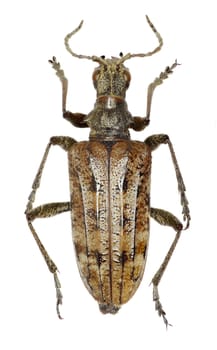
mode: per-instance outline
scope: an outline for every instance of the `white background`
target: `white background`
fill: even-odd
[[[5,350],[12,349],[32,350],[37,349],[150,349],[216,349],[216,292],[216,194],[217,111],[216,102],[216,18],[215,1],[163,1],[151,0],[117,1],[77,0],[45,1],[1,1],[0,10],[0,50],[1,70],[0,77],[1,139],[1,185],[0,286],[0,348]],[[168,133],[173,143],[186,186],[191,210],[192,220],[190,229],[183,232],[180,242],[160,286],[161,299],[172,327],[167,332],[162,321],[155,312],[152,300],[152,289],[148,286],[154,273],[159,266],[174,236],[173,231],[151,221],[151,239],[146,272],[141,286],[130,302],[122,307],[117,315],[102,315],[98,310],[97,304],[88,293],[82,283],[77,270],[71,238],[70,215],[66,213],[52,219],[38,220],[35,225],[43,242],[59,269],[64,299],[62,310],[64,320],[60,322],[55,313],[55,292],[52,278],[28,228],[23,214],[32,183],[49,137],[55,135],[68,135],[79,140],[88,139],[88,130],[76,129],[61,117],[61,86],[47,60],[56,54],[69,80],[68,109],[87,113],[92,109],[96,97],[90,77],[95,66],[91,61],[74,59],[65,49],[63,42],[64,36],[78,25],[81,19],[85,21],[82,29],[71,41],[71,46],[78,54],[116,56],[121,51],[134,53],[148,51],[156,45],[156,39],[145,21],[145,13],[149,16],[163,37],[165,45],[160,53],[150,58],[134,59],[125,62],[132,74],[132,82],[127,97],[129,109],[133,115],[144,115],[146,108],[146,90],[149,83],[168,65],[172,64],[176,58],[181,64],[164,84],[157,88],[153,101],[151,123],[148,129],[141,133],[131,133],[132,137],[143,141],[151,133]],[[167,146],[163,146],[153,154],[152,205],[170,210],[181,218],[180,201],[171,160]],[[68,200],[67,155],[57,147],[52,149],[36,204],[54,201]]]

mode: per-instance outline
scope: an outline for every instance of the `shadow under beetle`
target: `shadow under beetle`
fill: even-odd
[[[67,80],[55,56],[50,62],[62,84],[62,101],[63,117],[69,121],[76,127],[82,128],[89,127],[90,131],[89,141],[78,142],[70,137],[60,136],[51,137],[46,149],[34,181],[25,212],[28,224],[51,273],[53,273],[57,297],[57,315],[61,318],[59,307],[62,302],[61,286],[57,274],[57,267],[51,259],[32,225],[33,219],[53,216],[67,211],[71,212],[73,238],[79,271],[82,279],[86,287],[99,304],[100,312],[115,314],[122,304],[126,303],[133,295],[139,286],[144,272],[149,238],[149,218],[151,217],[161,224],[172,227],[176,233],[174,240],[159,269],[152,279],[153,289],[153,298],[158,315],[163,317],[164,323],[168,325],[165,312],[159,299],[158,286],[183,229],[182,223],[170,212],[150,206],[151,153],[160,145],[167,144],[171,154],[180,193],[183,218],[186,222],[185,229],[190,225],[190,214],[183,179],[176,158],[173,147],[168,135],[162,134],[149,136],[144,142],[130,141],[129,128],[138,131],[143,130],[149,123],[152,97],[155,88],[163,82],[178,64],[176,60],[171,66],[166,68],[148,87],[147,100],[147,111],[145,117],[133,117],[128,110],[125,95],[130,83],[130,72],[124,65],[125,61],[131,58],[151,56],[160,50],[163,44],[163,39],[147,16],[147,21],[158,40],[159,44],[154,50],[143,54],[120,54],[120,58],[114,57],[108,59],[104,57],[80,55],[73,52],[68,44],[69,40],[81,27],[83,22],[65,38],[65,47],[74,57],[92,60],[100,65],[93,71],[93,83],[97,93],[94,109],[87,115],[79,113],[72,113],[66,110]],[[70,192],[70,201],[46,204],[33,208],[36,192],[40,185],[42,174],[51,145],[57,145],[63,148],[68,155]]]

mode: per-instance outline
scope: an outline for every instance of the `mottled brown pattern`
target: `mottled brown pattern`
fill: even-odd
[[[120,305],[127,302],[132,296],[138,287],[144,271],[145,263],[144,253],[147,247],[149,234],[149,202],[147,198],[149,194],[151,158],[149,147],[143,143],[134,141],[121,141],[104,143],[95,141],[77,143],[69,152],[70,185],[72,208],[72,222],[73,238],[77,255],[78,266],[83,281],[88,290],[98,302],[103,305],[106,313],[106,304],[110,310],[112,304],[117,310]],[[93,178],[95,183],[93,187]]]
[[[53,216],[71,210],[73,237],[79,270],[83,281],[89,291],[99,304],[100,310],[104,313],[116,313],[122,304],[127,302],[135,292],[139,285],[144,271],[148,245],[149,233],[149,216],[161,224],[170,226],[176,231],[176,235],[160,267],[152,279],[155,308],[167,326],[168,322],[159,297],[158,286],[179,239],[183,225],[173,214],[162,209],[150,208],[150,188],[151,154],[159,145],[164,144],[168,145],[174,167],[180,194],[183,218],[186,223],[185,230],[189,226],[191,218],[187,198],[185,194],[186,189],[171,141],[167,135],[162,134],[149,136],[144,143],[130,140],[129,127],[139,132],[149,125],[153,93],[157,87],[163,83],[178,65],[177,61],[160,73],[148,87],[146,113],[144,117],[134,116],[129,112],[125,97],[130,81],[130,74],[128,68],[124,66],[124,62],[134,57],[145,57],[153,55],[161,49],[163,42],[161,36],[147,16],[147,21],[158,40],[158,46],[150,52],[135,54],[128,53],[124,56],[107,58],[103,56],[87,56],[74,53],[69,46],[69,40],[81,27],[83,22],[65,38],[65,45],[68,51],[75,57],[89,59],[100,64],[94,71],[93,81],[97,96],[93,109],[87,115],[82,113],[72,113],[66,110],[66,101],[68,86],[68,82],[58,60],[54,57],[49,61],[54,69],[62,84],[62,107],[63,117],[79,128],[90,127],[90,141],[77,143],[69,137],[61,136],[51,137],[45,151],[37,173],[35,177],[25,211],[29,227],[44,258],[49,269],[53,273],[56,291],[56,303],[57,315],[61,318],[59,307],[62,303],[61,287],[57,274],[57,268],[43,245],[32,224],[33,219]],[[51,145],[58,145],[68,153],[71,198],[70,202],[63,202],[47,203],[34,208],[35,197],[40,185],[42,175]]]

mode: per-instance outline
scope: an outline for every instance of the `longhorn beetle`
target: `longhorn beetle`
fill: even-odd
[[[35,218],[47,218],[67,211],[71,212],[73,238],[79,272],[86,287],[98,303],[101,312],[115,314],[133,295],[139,286],[144,272],[149,238],[149,217],[153,218],[160,224],[172,227],[176,233],[174,240],[160,267],[152,279],[153,289],[153,299],[157,312],[168,326],[166,314],[161,304],[158,291],[158,286],[179,239],[184,225],[170,212],[150,206],[151,154],[159,146],[163,144],[168,145],[174,167],[181,199],[183,219],[186,223],[184,229],[189,228],[190,216],[188,201],[185,194],[185,187],[172,144],[168,135],[160,134],[149,136],[144,142],[130,141],[129,128],[139,132],[149,125],[152,98],[155,88],[165,80],[178,64],[176,60],[171,66],[166,68],[148,87],[147,100],[147,109],[145,117],[133,117],[128,110],[125,95],[130,83],[130,73],[123,63],[127,60],[136,57],[145,57],[150,56],[160,51],[163,41],[161,36],[147,16],[147,21],[158,40],[158,46],[153,50],[146,53],[120,55],[120,57],[105,58],[105,56],[88,56],[74,53],[69,46],[69,39],[80,30],[83,22],[73,31],[65,37],[65,47],[75,58],[92,60],[100,65],[93,71],[93,83],[97,93],[94,109],[87,115],[79,113],[72,113],[66,110],[66,101],[68,82],[60,65],[54,56],[49,62],[54,69],[62,84],[62,103],[63,117],[71,122],[73,126],[81,128],[90,127],[90,134],[89,141],[76,142],[73,138],[62,136],[55,136],[50,138],[34,181],[25,212],[29,227],[43,256],[50,271],[54,276],[57,302],[56,307],[59,318],[61,318],[59,307],[62,302],[61,286],[57,274],[57,267],[50,257],[38,236],[32,223]],[[70,192],[70,201],[50,203],[33,208],[36,192],[39,188],[43,171],[51,145],[57,145],[63,148],[68,155]]]

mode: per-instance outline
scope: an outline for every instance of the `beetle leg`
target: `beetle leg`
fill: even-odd
[[[54,281],[56,290],[56,296],[57,300],[56,305],[57,313],[59,318],[62,319],[59,309],[59,305],[63,304],[62,303],[62,300],[61,285],[59,280],[57,274],[58,269],[56,265],[50,257],[47,251],[43,245],[34,228],[32,224],[32,221],[36,218],[43,218],[53,216],[60,213],[67,211],[69,211],[71,206],[70,202],[64,202],[60,203],[51,203],[39,206],[31,210],[26,210],[26,216],[29,228],[32,233],[41,252],[51,273],[53,273],[54,277]]]
[[[60,214],[64,212],[69,211],[71,210],[71,206],[70,202],[53,202],[55,203],[50,203],[39,206],[30,210],[26,211],[27,219],[32,222],[34,219],[39,218],[46,218]]]
[[[84,119],[86,116],[85,114],[79,113],[73,113],[69,111],[64,111],[63,114],[63,118],[64,118],[69,121],[72,125],[76,127],[83,128],[89,127],[87,123],[84,120]]]
[[[148,86],[147,99],[146,116],[142,118],[143,117],[134,117],[133,122],[133,123],[130,127],[136,131],[140,131],[144,129],[147,125],[149,125],[150,120],[151,106],[153,94],[156,87],[162,84],[164,80],[168,78],[169,74],[172,74],[175,67],[179,65],[176,59],[175,61],[171,66],[167,66],[164,71],[160,73],[159,77],[155,78],[155,80]]]
[[[163,317],[166,326],[170,325],[169,324],[165,316],[165,312],[162,307],[159,298],[158,286],[165,270],[172,255],[180,236],[182,229],[182,225],[180,221],[172,214],[164,210],[151,208],[150,213],[151,217],[155,219],[159,223],[163,225],[171,226],[177,232],[173,242],[164,260],[159,269],[152,279],[153,287],[153,299],[155,302],[155,307],[159,315]],[[185,229],[187,229],[190,223],[190,213],[187,198],[185,194],[186,189],[184,183],[175,154],[173,147],[168,135],[163,134],[153,135],[149,137],[144,141],[150,148],[153,152],[159,145],[163,144],[167,144],[169,148],[171,154],[172,160],[174,166],[178,184],[178,189],[181,196],[181,200],[183,219],[187,221]]]
[[[161,265],[157,272],[155,274],[152,280],[153,288],[153,300],[155,303],[155,308],[160,316],[162,316],[166,326],[170,325],[167,320],[165,314],[166,316],[166,314],[161,304],[158,290],[158,286],[163,275],[165,271],[171,257],[174,251],[181,234],[182,229],[182,225],[181,223],[174,215],[167,211],[161,209],[151,208],[150,213],[151,217],[156,220],[156,221],[162,225],[170,226],[171,227],[176,231],[176,235],[170,247],[168,252]]]
[[[70,111],[66,111],[66,101],[68,89],[68,81],[66,77],[65,76],[64,71],[61,67],[59,62],[57,61],[55,56],[53,56],[51,60],[47,61],[52,65],[52,67],[56,72],[57,77],[60,79],[62,86],[62,105],[63,117],[72,123],[74,126],[83,128],[84,127],[88,127],[87,123],[85,122],[84,121],[84,117],[85,119],[86,115],[81,113],[71,113]]]
[[[51,145],[58,145],[64,149],[66,151],[76,142],[75,140],[69,137],[61,136],[53,136],[55,137],[51,137],[50,141],[47,146],[44,153],[42,160],[32,186],[32,191],[29,196],[26,211],[26,213],[33,208],[32,207],[32,206],[35,200],[35,198],[36,192],[40,185],[42,173],[48,156]]]
[[[153,135],[149,137],[145,140],[145,142],[151,149],[151,151],[155,150],[159,145],[163,144],[167,144],[169,148],[171,154],[172,160],[175,170],[177,180],[178,184],[178,189],[180,193],[181,199],[182,210],[183,218],[186,223],[185,229],[187,229],[189,226],[191,218],[190,216],[190,212],[188,204],[188,200],[185,194],[186,189],[181,173],[175,154],[172,143],[171,142],[168,135],[162,134],[156,134],[158,135]]]
[[[25,213],[29,228],[34,237],[39,248],[43,256],[50,271],[54,276],[55,287],[56,289],[57,305],[56,303],[58,317],[61,318],[59,309],[59,305],[62,304],[62,294],[60,289],[61,287],[57,274],[57,267],[50,257],[38,236],[32,224],[32,221],[37,218],[43,218],[53,216],[61,213],[70,210],[70,202],[51,203],[43,205],[33,208],[33,204],[35,200],[36,192],[40,186],[43,171],[48,155],[51,145],[58,145],[67,151],[76,141],[72,138],[60,136],[56,136],[51,138],[47,146],[40,165],[32,186],[32,190],[29,197]]]
[[[66,77],[65,76],[64,71],[65,70],[61,69],[60,63],[57,61],[55,56],[53,56],[51,60],[47,61],[52,65],[52,67],[56,72],[57,77],[59,78],[62,84],[62,107],[63,113],[66,109],[66,101],[68,89],[68,81]]]

